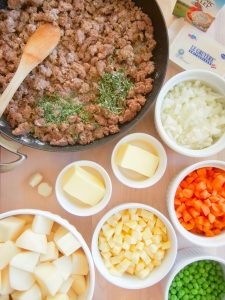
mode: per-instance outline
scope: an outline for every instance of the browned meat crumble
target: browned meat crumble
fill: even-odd
[[[40,140],[55,145],[61,146],[79,144],[87,144],[93,141],[118,132],[121,124],[131,121],[141,109],[146,101],[145,95],[151,91],[153,82],[151,75],[154,70],[154,64],[152,60],[152,51],[156,44],[153,37],[153,28],[150,18],[145,14],[130,0],[68,0],[62,1],[50,0],[46,1],[42,0],[9,0],[8,3],[11,9],[5,10],[0,10],[0,93],[4,90],[12,77],[18,65],[23,48],[28,38],[36,29],[40,25],[46,22],[50,22],[59,25],[61,29],[61,41],[57,47],[44,62],[31,72],[19,89],[10,103],[6,111],[7,120],[12,127],[14,135],[25,135],[30,133]],[[100,91],[99,83],[106,73],[122,72],[126,78],[132,83],[123,104],[123,109],[118,112],[112,111],[98,101]],[[53,94],[68,100],[72,103],[78,103],[84,107],[85,119],[79,112],[66,116],[66,120],[55,122],[46,121],[44,109],[37,104],[46,94],[51,99]]]

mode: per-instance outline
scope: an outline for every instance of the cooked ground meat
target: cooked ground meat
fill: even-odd
[[[44,62],[29,74],[14,96],[5,113],[14,135],[32,134],[37,138],[52,145],[87,144],[108,135],[118,132],[120,125],[132,120],[141,109],[146,101],[145,95],[151,91],[153,82],[151,75],[154,70],[154,63],[152,59],[152,51],[156,44],[153,37],[153,27],[150,19],[130,0],[66,0],[62,1],[50,0],[9,0],[8,3],[11,10],[0,10],[0,93],[5,89],[17,68],[23,48],[31,34],[43,23],[50,22],[61,27],[61,40],[57,47]],[[105,83],[111,85],[105,94]]]

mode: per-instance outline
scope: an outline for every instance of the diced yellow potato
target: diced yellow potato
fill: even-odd
[[[131,229],[135,229],[136,228],[138,223],[135,221],[129,220],[131,221],[126,222],[126,226],[127,226]]]
[[[59,252],[58,254],[58,250],[54,242],[52,241],[47,243],[47,250],[46,254],[41,254],[40,257],[40,262],[43,262],[52,261],[58,258]]]
[[[159,244],[161,243],[162,239],[162,235],[158,234],[154,234],[151,239],[153,243],[158,245]]]
[[[122,215],[122,220],[125,225],[129,220],[129,216],[127,215]]]
[[[142,237],[143,235],[143,240],[145,241],[150,239],[152,237],[152,233],[150,229],[151,228],[146,227],[143,232],[142,235],[143,233]]]
[[[145,251],[141,251],[140,254],[141,259],[143,260],[146,265],[148,265],[151,261],[151,260],[148,255],[147,255]]]
[[[43,175],[39,173],[36,173],[32,175],[29,180],[29,185],[33,188],[40,184],[43,179]]]
[[[39,260],[40,254],[38,253],[28,251],[24,251],[15,255],[11,260],[10,262],[10,266],[25,271],[30,272],[32,273],[37,264]]]
[[[138,242],[136,246],[136,249],[141,250],[143,250],[145,245],[143,242]]]
[[[79,275],[87,275],[89,271],[89,266],[86,255],[82,249],[80,249],[78,250],[72,254],[72,274]]]
[[[105,237],[111,237],[115,231],[115,228],[114,228],[108,224],[104,224],[102,227],[102,231],[103,231]]]
[[[125,235],[124,240],[124,242],[130,245],[131,244],[131,240],[132,240],[130,235]]]
[[[126,258],[122,260],[116,267],[117,271],[123,273],[126,271],[131,263],[131,261]]]
[[[52,227],[54,222],[48,218],[45,217],[40,215],[36,215],[33,220],[32,224],[32,228],[33,232],[41,234],[45,234],[46,235],[50,234]]]
[[[122,245],[123,243],[123,235],[116,236],[116,234],[113,238],[113,241],[117,244]]]
[[[61,275],[63,279],[63,280],[67,280],[70,276],[72,273],[72,260],[70,256],[62,256],[60,257],[52,262],[52,263],[57,269]]]
[[[159,261],[163,259],[165,255],[165,251],[163,250],[158,250],[155,255],[156,260],[158,260]]]
[[[0,244],[0,270],[2,270],[8,265],[10,261],[14,256],[20,252],[20,251],[12,241],[7,241],[5,242]]]
[[[116,222],[117,220],[117,222],[122,218],[122,214],[120,212],[116,212],[118,213],[115,213],[113,217]]]
[[[48,242],[50,242],[54,241],[54,236],[55,234],[52,230],[51,232],[48,236],[47,234],[47,238]]]
[[[160,218],[157,218],[156,225],[156,227],[162,228],[161,229],[165,227],[164,223],[162,222]]]
[[[4,269],[1,272],[1,282],[0,291],[0,295],[4,295],[3,296],[11,294],[13,291],[12,287],[11,287],[9,279],[9,269],[8,267]]]
[[[128,250],[130,249],[130,244],[129,244],[125,241],[122,246],[123,249]]]
[[[5,242],[11,240],[15,240],[21,233],[25,224],[25,221],[22,219],[21,218],[12,216],[13,217],[9,217],[0,220],[0,242]]]
[[[36,233],[29,229],[28,229],[22,233],[18,238],[16,241],[16,246],[17,246],[23,249],[28,250],[39,253],[45,254],[47,251],[47,239],[45,235]]]
[[[102,252],[101,254],[103,258],[108,259],[111,257],[112,257],[112,253],[110,252]]]
[[[69,277],[66,281],[65,280],[60,288],[59,292],[65,294],[67,294],[70,289],[71,289],[72,285],[74,279],[71,277]]]
[[[124,225],[123,224],[123,229],[122,229],[125,233],[129,233],[130,232],[130,228],[128,226]]]
[[[123,247],[119,245],[115,245],[111,250],[111,251],[113,255],[117,255],[121,252],[122,248]]]
[[[142,270],[138,272],[135,272],[135,273],[137,276],[138,277],[141,279],[144,279],[148,277],[150,273],[150,269],[147,267]]]
[[[145,268],[145,264],[142,260],[141,262],[139,262],[136,266],[135,274],[139,273],[139,272]]]
[[[134,275],[135,274],[136,266],[132,261],[131,263],[127,269],[126,272],[131,275]]]
[[[110,251],[110,247],[108,243],[106,242],[99,242],[99,250],[103,252],[109,252]]]
[[[14,267],[10,266],[9,269],[9,279],[11,288],[20,291],[26,291],[31,288],[34,283],[35,280],[32,273],[18,269]]]
[[[149,247],[150,251],[154,254],[158,251],[159,246],[155,244],[151,244]]]
[[[52,264],[48,262],[47,263],[43,263],[38,265],[35,269],[34,271],[34,275],[39,285],[45,290],[52,296],[54,296],[59,290],[63,283],[63,278],[61,275],[61,274],[57,268]]]
[[[152,220],[154,218],[154,214],[151,212],[144,209],[143,210],[142,208],[141,215],[145,221],[145,218],[148,222],[148,220]]]
[[[142,228],[143,231],[143,227],[144,229],[147,225],[147,223],[142,219],[141,219],[138,221],[138,225]]]
[[[152,265],[153,263],[154,267],[160,266],[161,264],[161,260],[155,260],[157,259],[153,260],[152,261]]]
[[[42,300],[42,297],[40,289],[38,285],[36,284],[34,284],[31,288],[26,291],[22,292],[17,291],[12,293],[12,295],[11,295],[13,300]]]
[[[138,252],[134,252],[133,255],[132,261],[136,266],[138,263],[140,258],[140,254]]]
[[[105,267],[109,269],[110,268],[113,266],[110,260],[111,259],[103,259],[104,263],[105,266],[107,266]]]
[[[164,250],[170,249],[171,247],[171,243],[172,242],[168,241],[166,242],[165,242],[161,244],[161,248]]]
[[[123,223],[121,220],[120,222],[118,222],[115,228],[115,236],[119,236],[120,235],[122,231]]]
[[[114,218],[115,217],[112,217],[108,219],[107,222],[110,226],[115,227],[116,227],[118,223],[117,222]]]
[[[161,229],[161,228],[155,226],[152,230],[153,234],[156,235],[162,235],[163,233]]]
[[[115,247],[113,246],[116,246],[116,244],[113,239],[109,239],[107,242],[111,249]]]
[[[25,224],[31,224],[33,221],[33,217],[34,219],[33,215],[19,215],[18,218],[19,218],[25,222]]]
[[[72,286],[73,289],[77,295],[81,295],[85,293],[86,289],[86,281],[84,276],[80,275],[74,275],[72,276],[74,280]]]
[[[125,250],[124,256],[127,258],[132,261],[134,254],[134,253],[128,250],[126,252]]]

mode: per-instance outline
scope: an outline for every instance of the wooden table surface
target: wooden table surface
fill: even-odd
[[[0,175],[0,212],[21,208],[33,208],[51,211],[69,220],[83,235],[89,246],[90,246],[93,231],[100,218],[111,208],[119,204],[129,202],[136,202],[145,203],[158,209],[168,217],[166,205],[166,190],[169,182],[174,175],[185,167],[204,159],[198,159],[188,158],[177,154],[165,146],[168,157],[168,166],[165,175],[157,184],[152,187],[140,190],[132,189],[124,186],[116,179],[111,170],[110,159],[112,150],[117,140],[115,141],[95,149],[79,153],[53,153],[43,152],[23,147],[22,152],[28,154],[28,159],[22,166],[11,172]],[[45,199],[39,196],[33,189],[28,186],[28,179],[30,175],[38,171],[44,174],[45,178],[54,185],[58,173],[64,166],[78,159],[85,159],[92,160],[101,164],[109,173],[111,177],[113,186],[113,192],[111,200],[109,204],[104,211],[93,217],[82,218],[74,216],[64,211],[58,204],[54,194],[49,198]],[[118,288],[106,282],[102,276],[96,271],[96,284],[94,300],[135,300],[139,299],[144,300],[163,300],[163,287],[159,284],[143,290],[134,291]],[[225,45],[225,7],[219,15],[216,20],[207,33]],[[153,122],[154,106],[142,121],[129,133],[136,132],[145,132],[158,138]],[[175,0],[158,0],[164,14],[168,27],[172,22],[174,18],[171,15]],[[2,162],[10,161],[12,157],[7,151],[1,149],[0,156]],[[166,80],[167,80],[179,71],[169,63]],[[225,150],[217,155],[209,158],[216,159],[225,160]],[[191,245],[179,237],[179,248]]]

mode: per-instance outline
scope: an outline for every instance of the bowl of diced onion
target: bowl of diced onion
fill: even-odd
[[[175,232],[168,219],[161,213],[157,210],[147,205],[139,203],[127,203],[113,208],[107,213],[103,217],[97,225],[92,238],[92,254],[96,267],[103,277],[111,283],[122,288],[131,289],[140,289],[152,286],[165,277],[172,267],[176,258],[177,250],[177,240]]]
[[[225,80],[220,76],[212,72],[203,70],[191,70],[182,72],[171,78],[164,86],[161,90],[156,101],[155,112],[155,125],[158,132],[163,141],[172,149],[178,153],[191,157],[205,157],[213,155],[225,149]]]
[[[95,273],[93,260],[89,249],[85,241],[81,235],[72,224],[59,216],[49,212],[33,209],[19,209],[0,214],[0,237],[1,245],[0,254],[1,282],[0,293],[4,299],[59,299],[91,300],[93,297],[95,282]]]

